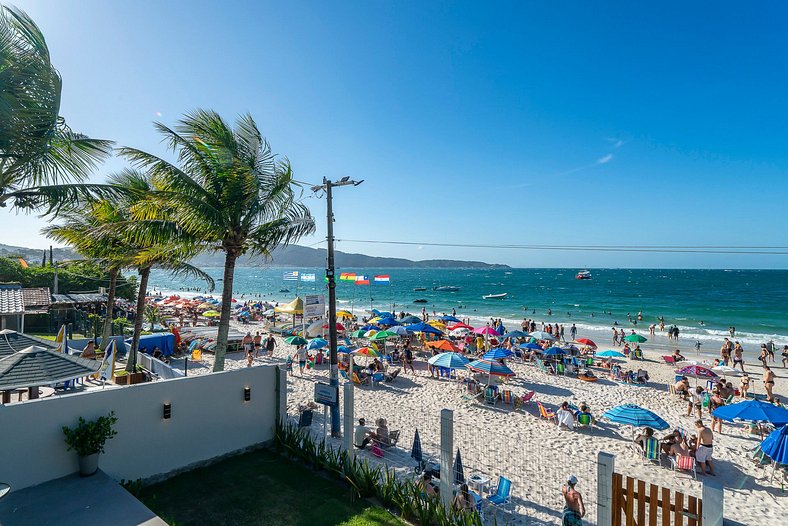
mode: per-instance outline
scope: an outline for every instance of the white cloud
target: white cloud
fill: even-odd
[[[612,144],[610,145],[614,148],[619,148],[625,144],[625,142],[623,139],[613,138],[607,138],[606,140]]]
[[[608,154],[604,156],[597,160],[597,164],[605,164],[609,162],[613,159],[613,154]]]

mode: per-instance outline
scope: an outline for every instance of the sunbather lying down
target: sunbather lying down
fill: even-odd
[[[397,377],[400,372],[401,368],[400,370],[399,368],[388,374],[384,377],[386,382],[391,382]]]

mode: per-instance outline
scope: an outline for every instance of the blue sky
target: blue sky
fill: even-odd
[[[759,4],[662,2],[648,6],[637,2],[233,2],[118,2],[55,0],[13,2],[31,15],[46,35],[54,63],[63,76],[62,115],[78,131],[159,153],[164,151],[150,124],[156,119],[171,125],[182,113],[200,107],[212,108],[229,118],[249,110],[278,154],[289,156],[298,178],[307,182],[348,175],[365,181],[360,187],[338,189],[335,201],[336,237],[454,243],[569,244],[774,245],[786,244],[788,176],[788,33],[783,29],[788,7],[776,1]],[[514,266],[755,267],[788,268],[788,256],[604,253],[389,246],[341,242],[338,250],[413,258],[461,258],[506,263]],[[42,247],[50,243],[38,234],[43,221],[0,210],[5,243]],[[319,222],[318,234],[301,242],[312,245],[325,235],[325,203],[313,198],[308,201]],[[124,165],[113,160],[99,173],[108,173]]]

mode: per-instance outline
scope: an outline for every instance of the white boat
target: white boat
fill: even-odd
[[[581,270],[576,274],[575,278],[579,280],[587,280],[592,279],[592,276],[589,270]]]
[[[502,299],[506,298],[508,293],[500,293],[498,294],[490,294],[482,296],[483,299]]]
[[[460,290],[460,287],[454,286],[450,286],[447,285],[443,286],[439,286],[433,287],[434,292],[435,291],[442,292],[456,292]]]

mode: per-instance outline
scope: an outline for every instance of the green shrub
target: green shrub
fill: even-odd
[[[68,446],[68,450],[74,449],[81,458],[96,453],[104,453],[104,446],[106,441],[114,437],[118,433],[112,428],[117,421],[114,411],[105,416],[102,416],[93,421],[85,421],[83,417],[79,417],[77,426],[73,429],[66,426],[61,427],[65,437],[65,441]]]

